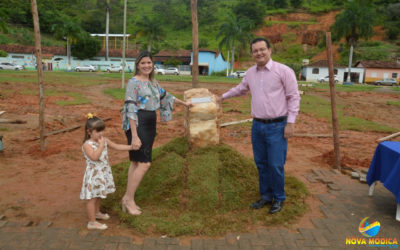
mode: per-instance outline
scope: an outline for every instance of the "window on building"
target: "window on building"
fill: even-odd
[[[377,72],[371,72],[371,77],[377,77]]]
[[[115,61],[120,62],[122,60],[118,59],[112,59],[109,61]]]
[[[334,74],[337,74],[338,73],[338,69],[334,69]]]
[[[313,68],[312,70],[312,74],[319,74],[319,68]]]
[[[13,55],[12,58],[24,59],[24,56],[22,55]]]
[[[59,61],[63,60],[63,58],[55,58],[54,61]]]
[[[392,78],[397,78],[398,77],[398,73],[392,73]]]
[[[129,59],[125,61],[129,62],[135,62],[135,60],[131,59]]]

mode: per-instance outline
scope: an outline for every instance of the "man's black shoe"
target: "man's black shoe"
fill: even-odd
[[[259,209],[263,207],[264,207],[264,206],[272,203],[272,201],[265,200],[263,199],[259,199],[261,200],[256,201],[258,202],[252,203],[251,208],[255,209]]]
[[[272,204],[271,209],[270,207],[269,213],[273,214],[278,212],[282,209],[283,203],[283,201],[274,201]]]

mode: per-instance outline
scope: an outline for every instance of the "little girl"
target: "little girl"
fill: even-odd
[[[127,145],[117,144],[102,136],[105,128],[105,123],[101,119],[90,113],[87,116],[88,119],[85,126],[85,135],[82,148],[85,159],[87,164],[80,195],[80,199],[84,200],[88,200],[87,209],[89,221],[87,227],[89,229],[98,229],[102,230],[107,229],[107,225],[97,222],[96,219],[106,220],[111,217],[107,214],[100,213],[100,198],[106,198],[107,194],[115,192],[115,187],[111,170],[108,160],[108,155],[107,146],[117,150],[132,150],[131,145]]]

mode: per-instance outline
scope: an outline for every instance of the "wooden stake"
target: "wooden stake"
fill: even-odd
[[[334,82],[333,61],[331,42],[331,33],[327,31],[326,35],[327,57],[328,59],[329,77],[330,92],[331,98],[332,120],[333,131],[334,153],[335,156],[334,167],[340,171],[341,171],[340,160],[340,151],[339,144],[340,146],[339,139],[339,129],[337,113],[336,106],[336,99]]]
[[[197,7],[197,0],[191,0],[191,4],[192,22],[192,48],[193,52],[192,75],[192,87],[197,89],[198,85],[198,75],[199,71],[198,64],[198,55],[199,51],[198,44],[198,28]]]
[[[35,42],[35,51],[37,70],[38,74],[39,94],[39,117],[40,137],[41,151],[45,151],[45,135],[44,137],[45,132],[44,109],[44,95],[43,82],[42,59],[41,44],[40,31],[39,20],[37,8],[36,0],[31,0],[32,13],[33,19],[34,28]]]

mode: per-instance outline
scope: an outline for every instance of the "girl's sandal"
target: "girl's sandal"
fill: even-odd
[[[94,229],[100,230],[104,230],[108,228],[106,224],[102,224],[96,221],[94,222],[88,222],[87,229],[91,230]]]
[[[100,212],[98,213],[96,213],[95,218],[98,219],[103,220],[107,220],[111,217],[106,213],[104,213],[104,214]]]

